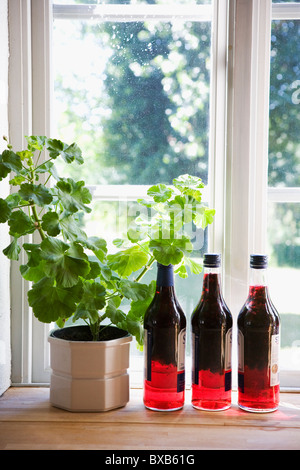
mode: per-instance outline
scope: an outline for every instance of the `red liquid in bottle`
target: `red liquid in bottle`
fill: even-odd
[[[251,281],[248,298],[238,317],[238,339],[239,359],[238,382],[238,403],[241,408],[247,411],[258,412],[267,412],[274,411],[278,408],[279,402],[279,378],[278,363],[279,341],[279,330],[280,320],[277,312],[270,299],[266,282],[262,278],[265,274],[264,270],[266,263],[258,268],[253,267],[254,275],[256,278],[255,282]]]
[[[192,387],[192,404],[196,409],[216,411],[223,410],[229,408],[231,404],[231,365],[232,319],[231,314],[222,296],[221,290],[219,269],[220,259],[219,255],[205,255],[204,260],[204,274],[202,295],[198,305],[192,315],[192,336],[193,340],[192,355],[193,366]]]
[[[184,389],[180,384],[181,380],[184,381],[184,372],[181,371],[182,379],[178,378],[178,374],[177,367],[170,364],[166,365],[156,361],[151,361],[151,381],[145,380],[144,387],[144,403],[146,407],[155,410],[166,410],[170,411],[182,408],[184,401]],[[182,391],[178,391],[178,383],[179,381],[179,386]]]
[[[159,411],[170,411],[182,408],[184,404],[185,394],[185,336],[186,320],[183,312],[176,298],[174,289],[173,270],[173,266],[163,266],[158,263],[157,288],[154,298],[145,315],[144,323],[145,341],[144,345],[145,367],[144,392],[144,403],[147,408]]]

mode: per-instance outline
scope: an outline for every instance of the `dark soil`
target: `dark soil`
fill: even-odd
[[[51,333],[51,336],[61,339],[72,341],[93,341],[93,339],[89,327],[84,325],[68,327],[56,330]],[[124,337],[128,335],[128,332],[113,326],[109,326],[107,327],[103,327],[100,331],[98,341],[104,341],[116,339]]]

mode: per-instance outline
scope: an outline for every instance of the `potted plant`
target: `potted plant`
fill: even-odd
[[[15,152],[9,143],[0,156],[0,181],[9,176],[13,192],[5,199],[0,199],[0,223],[8,223],[11,242],[2,252],[11,260],[18,260],[22,248],[27,253],[27,263],[20,266],[20,273],[30,284],[28,295],[29,304],[36,318],[43,323],[55,323],[57,327],[49,336],[52,369],[50,389],[50,400],[53,405],[73,411],[103,411],[125,405],[129,399],[129,380],[127,370],[129,366],[129,348],[132,337],[136,338],[138,348],[143,346],[143,316],[154,295],[155,282],[143,283],[142,278],[155,262],[176,265],[175,272],[182,277],[188,277],[187,266],[193,273],[199,273],[203,267],[192,258],[193,244],[185,229],[192,224],[203,229],[213,221],[214,210],[206,207],[201,201],[203,184],[201,179],[188,175],[183,175],[175,179],[172,186],[158,184],[150,187],[147,200],[137,200],[142,212],[129,226],[125,237],[114,241],[116,251],[108,254],[106,241],[100,237],[88,237],[83,229],[81,221],[82,213],[90,212],[91,194],[83,181],[58,176],[55,166],[56,159],[62,159],[68,164],[83,164],[82,152],[75,143],[70,145],[44,136],[31,136],[27,138],[27,149]],[[64,326],[68,318],[75,322],[75,326]],[[128,304],[125,310],[124,301]]]

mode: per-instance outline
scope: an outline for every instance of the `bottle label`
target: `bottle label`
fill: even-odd
[[[271,346],[270,377],[270,385],[271,387],[279,384],[279,351],[280,341],[279,334],[271,335]],[[238,331],[238,385],[241,392],[244,392],[244,337],[241,331]]]
[[[271,354],[270,375],[270,386],[274,386],[279,384],[279,349],[280,341],[279,334],[275,335],[272,335],[271,340]]]
[[[185,354],[186,334],[186,329],[182,329],[184,330],[181,330],[178,336],[178,349],[177,368],[178,372],[181,372],[185,370]]]
[[[226,333],[225,342],[225,391],[227,391],[231,390],[231,369],[232,349],[232,328],[230,328]]]
[[[184,330],[181,330],[178,336],[178,342],[177,363],[177,373],[178,371],[177,380],[177,392],[183,392],[185,388],[185,355],[186,333],[186,329],[182,329]]]
[[[244,338],[243,334],[239,329],[238,331],[238,385],[239,389],[243,394],[244,392]]]
[[[199,336],[194,333],[192,333],[192,382],[193,384],[198,385],[199,381]]]

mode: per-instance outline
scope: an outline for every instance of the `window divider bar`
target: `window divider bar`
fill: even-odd
[[[268,190],[268,201],[273,202],[291,202],[300,203],[300,188],[296,187],[287,188],[279,187],[269,187]]]
[[[272,4],[272,20],[277,20],[300,19],[300,4],[298,3],[292,2],[294,3],[276,3]]]
[[[53,15],[54,19],[92,19],[106,21],[124,21],[129,22],[150,20],[149,19],[170,21],[178,17],[183,20],[198,21],[211,21],[212,17],[212,9],[211,5],[185,5],[181,4],[175,5],[137,4],[117,4],[85,5],[81,4],[77,5],[63,5],[53,4]]]

